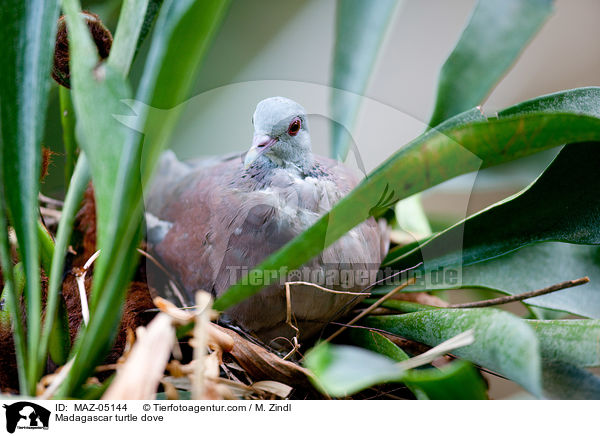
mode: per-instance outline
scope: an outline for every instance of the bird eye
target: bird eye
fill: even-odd
[[[288,130],[288,134],[292,136],[296,136],[299,131],[301,127],[301,120],[297,118],[290,123]]]

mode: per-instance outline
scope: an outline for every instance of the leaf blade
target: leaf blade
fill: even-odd
[[[511,0],[499,2],[491,0],[479,0],[474,9],[468,23],[454,49],[445,62],[440,73],[436,101],[430,124],[434,126],[455,115],[481,103],[493,87],[516,59],[523,48],[536,33],[552,12],[553,0]]]
[[[453,354],[502,374],[520,384],[535,395],[541,396],[541,363],[538,340],[530,326],[517,317],[506,312],[492,309],[436,309],[401,315],[392,315],[367,318],[366,325],[375,328],[432,346],[436,345],[468,329],[475,329],[475,343],[455,350]]]
[[[0,25],[0,36],[3,42],[0,54],[3,60],[0,64],[0,73],[4,82],[0,90],[0,113],[2,129],[2,188],[5,192],[6,205],[19,242],[19,249],[27,279],[25,293],[27,301],[28,322],[27,335],[27,354],[31,362],[27,369],[28,384],[21,387],[29,394],[35,393],[35,385],[42,369],[35,360],[40,338],[41,300],[39,255],[40,251],[37,233],[39,180],[41,156],[40,144],[44,126],[49,86],[49,77],[58,9],[58,1],[37,1],[27,2],[9,1],[4,4]]]
[[[346,157],[350,143],[350,139],[346,129],[352,129],[359,109],[361,97],[365,90],[386,32],[392,18],[394,10],[398,7],[399,0],[382,0],[375,2],[367,2],[360,0],[337,0],[336,27],[333,68],[331,83],[333,89],[331,94],[332,118],[340,122],[332,124],[332,154],[335,158],[343,161]],[[339,89],[351,92],[346,93],[336,91]]]

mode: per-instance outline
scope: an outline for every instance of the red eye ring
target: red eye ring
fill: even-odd
[[[300,130],[301,128],[301,122],[300,118],[295,118],[290,124],[288,128],[288,134],[291,136],[296,136]]]

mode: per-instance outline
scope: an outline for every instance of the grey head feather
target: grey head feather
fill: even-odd
[[[265,169],[273,167],[288,167],[292,169],[296,168],[302,172],[309,169],[312,165],[313,161],[310,136],[308,128],[306,112],[303,106],[288,98],[278,96],[265,99],[258,103],[252,119],[254,126],[254,136],[266,135],[277,141],[267,151],[256,159],[256,165]],[[296,135],[289,135],[288,130],[290,125],[297,117],[300,121],[300,129]]]

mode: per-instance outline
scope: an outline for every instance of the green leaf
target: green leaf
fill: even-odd
[[[65,189],[68,189],[75,166],[77,151],[78,148],[75,137],[75,127],[76,123],[75,116],[75,112],[72,101],[70,89],[60,86],[59,87],[60,111],[60,116],[63,134],[62,134],[65,151]]]
[[[454,49],[445,62],[440,73],[436,102],[430,125],[434,126],[455,115],[481,103],[493,87],[513,64],[524,47],[537,32],[550,15],[553,8],[553,0],[478,0],[468,23]]]
[[[390,340],[381,334],[377,332],[366,329],[361,329],[353,328],[348,333],[349,337],[353,344],[388,357],[398,362],[407,360],[409,357],[404,351]]]
[[[270,270],[262,284],[246,283],[244,278],[215,301],[215,308],[223,310],[258,292],[261,288],[278,279],[282,267],[297,268],[315,256],[378,209],[382,198],[391,196],[392,203],[464,173],[516,159],[556,146],[566,143],[600,140],[600,120],[597,116],[597,108],[589,109],[585,107],[575,113],[551,112],[540,103],[556,102],[557,95],[549,95],[540,100],[537,111],[484,121],[473,121],[473,110],[444,122],[437,130],[430,130],[400,149],[365,179],[351,192],[307,230],[270,256],[249,274],[261,277],[261,270]],[[560,95],[566,99],[599,101],[599,88],[587,88],[583,90],[567,91]]]
[[[487,392],[487,384],[479,372],[469,362],[461,360],[457,360],[440,368],[435,368],[407,371],[402,378],[405,383],[413,388],[417,393],[418,398],[424,395],[427,399],[436,400],[483,400],[488,399]]]
[[[136,51],[134,55],[134,60],[147,36],[150,32],[158,14],[164,0],[149,0],[148,4],[141,29],[138,38],[137,42]]]
[[[38,218],[38,199],[41,152],[40,146],[46,115],[47,99],[50,81],[49,76],[59,9],[57,1],[34,0],[26,2],[18,0],[8,0],[2,4],[3,11],[0,20],[1,58],[0,73],[3,83],[0,89],[0,117],[2,129],[2,143],[0,153],[2,157],[2,186],[11,220],[19,242],[19,251],[22,259],[27,280],[25,293],[27,302],[27,348],[28,358],[33,359],[27,369],[28,386],[21,386],[24,393],[35,394],[35,385],[43,369],[35,363],[40,338],[41,302],[39,247],[36,230]]]
[[[518,383],[535,395],[541,396],[541,371],[538,341],[533,330],[523,320],[506,312],[492,309],[436,309],[400,315],[369,317],[366,321],[367,326],[375,328],[432,346],[435,346],[469,329],[474,329],[475,343],[452,351],[455,355],[497,372]]]
[[[62,211],[57,233],[50,267],[47,273],[49,277],[48,285],[46,311],[38,359],[45,362],[48,347],[50,347],[51,355],[55,363],[60,364],[65,363],[70,346],[69,326],[63,306],[61,296],[65,259],[73,231],[75,218],[90,178],[90,173],[88,164],[85,154],[81,153],[71,179],[70,187],[67,193]]]
[[[421,276],[416,286],[411,286],[406,290],[415,291],[460,288],[486,288],[512,295],[539,289],[568,280],[586,276],[590,277],[590,282],[584,285],[525,300],[530,305],[564,311],[592,318],[600,318],[600,246],[585,246],[554,242],[548,242],[528,246],[499,257],[457,269],[445,268],[446,275]],[[457,271],[453,277],[448,271]],[[381,288],[382,291],[390,288]]]
[[[437,235],[412,251],[400,257],[399,267],[413,266],[423,259],[425,271],[437,270],[446,266],[475,263],[498,256],[535,242],[556,241],[584,244],[600,244],[600,194],[600,185],[596,179],[597,168],[600,168],[600,143],[568,144],[538,179],[523,191],[472,216]],[[385,264],[393,264],[396,259],[389,259]]]
[[[547,361],[543,363],[543,381],[544,397],[551,399],[576,400],[591,399],[596,400],[600,399],[600,378],[593,374],[574,365],[558,361]]]
[[[144,23],[149,0],[125,0],[122,6],[113,43],[109,55],[108,62],[116,71],[120,71],[123,76],[127,76],[138,45],[138,38]]]
[[[432,232],[432,230],[420,200],[420,195],[414,195],[398,202],[394,209],[396,219],[397,229],[407,232],[420,240],[430,236]]]
[[[335,158],[343,161],[346,157],[351,141],[347,129],[352,129],[360,106],[362,96],[365,91],[381,45],[385,35],[398,4],[398,0],[381,0],[375,1],[353,0],[337,0],[337,9],[336,28],[333,67],[331,103],[333,118],[339,121],[332,124],[332,154]],[[351,92],[338,92],[343,90]]]
[[[589,320],[570,319],[566,320],[525,320],[534,329],[539,341],[543,359],[550,361],[561,361],[583,367],[600,366],[600,320]]]
[[[338,397],[343,397],[351,395],[373,385],[392,382],[400,382],[401,376],[404,371],[396,365],[395,361],[376,353],[356,347],[342,345],[334,346],[328,343],[322,343],[308,351],[305,357],[305,366],[315,375],[313,380],[316,387],[323,392]]]
[[[456,361],[439,369],[435,368],[418,370],[408,370],[401,377],[402,381],[415,395],[419,399],[487,399],[487,386],[481,375],[468,361]],[[390,340],[381,334],[372,330],[355,328],[350,330],[349,337],[352,343],[368,350],[381,354],[398,362],[406,360],[410,357]],[[355,364],[361,365],[361,361]]]
[[[317,388],[323,392],[336,397],[345,397],[375,385],[387,383],[404,383],[414,392],[417,398],[428,399],[487,399],[487,387],[480,374],[470,363],[463,361],[456,361],[439,369],[435,368],[420,370],[403,370],[394,360],[374,352],[346,345],[332,345],[328,343],[323,343],[308,351],[305,358],[305,364],[314,376],[313,382]],[[376,349],[381,351],[382,342],[377,339]],[[391,342],[383,348],[389,351]],[[367,339],[365,335],[359,334],[360,339]],[[370,347],[376,343],[371,341]]]

